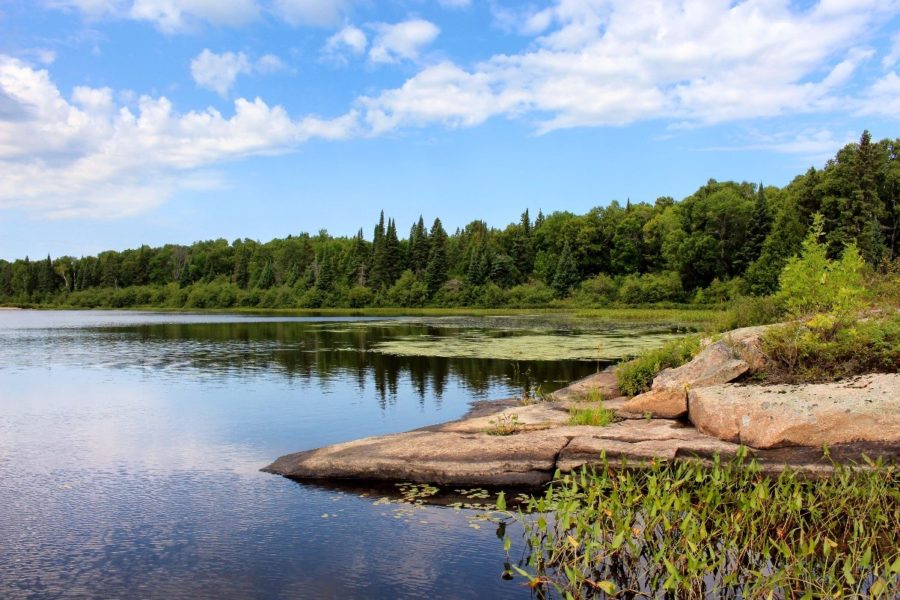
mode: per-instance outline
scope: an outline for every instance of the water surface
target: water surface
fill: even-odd
[[[377,348],[399,340],[440,339],[458,336],[583,335],[598,333],[537,320],[305,318],[115,312],[0,311],[0,598],[136,597],[153,598],[480,598],[529,597],[520,583],[500,580],[505,555],[492,527],[473,528],[473,513],[437,507],[402,513],[371,498],[302,484],[258,471],[281,454],[369,435],[400,431],[460,417],[473,400],[521,395],[524,388],[549,390],[597,370],[597,360],[539,361],[385,354]],[[518,539],[512,554],[523,552]]]

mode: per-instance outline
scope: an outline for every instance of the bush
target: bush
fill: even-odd
[[[607,305],[614,301],[618,293],[618,288],[614,279],[606,274],[599,274],[592,278],[584,281],[579,286],[573,296],[575,303],[583,306],[598,305]]]
[[[359,285],[357,285],[349,290],[348,297],[348,302],[351,308],[360,308],[368,306],[373,301],[373,293],[371,289],[367,287]]]
[[[544,283],[539,281],[534,281],[527,283],[512,287],[506,293],[509,306],[516,307],[543,307],[551,305],[555,299],[554,291]]]
[[[623,394],[631,396],[648,391],[656,374],[663,369],[677,367],[691,360],[700,351],[699,336],[686,336],[669,342],[659,348],[646,351],[634,359],[621,365],[616,369],[616,373],[619,389]]]
[[[390,289],[387,295],[388,301],[391,306],[410,307],[419,307],[424,306],[428,298],[428,289],[426,283],[422,281],[410,270],[406,270]]]
[[[766,331],[762,339],[762,349],[767,358],[768,365],[764,375],[768,383],[807,383],[832,381],[860,374],[875,372],[897,372],[900,367],[900,314],[858,321],[851,325],[830,314],[820,314],[803,322],[792,322]]]
[[[682,282],[678,273],[674,272],[664,272],[662,273],[649,273],[641,275],[629,275],[625,277],[619,290],[619,297],[621,301],[630,304],[646,304],[679,300],[683,294]]]
[[[784,311],[780,304],[772,297],[738,297],[729,307],[715,322],[714,327],[716,331],[727,331],[738,328],[776,323],[784,319]]]
[[[780,288],[776,298],[794,317],[819,312],[832,312],[842,319],[851,318],[860,309],[864,291],[865,264],[854,244],[847,245],[839,261],[829,260],[826,255],[826,246],[819,241],[823,234],[823,218],[817,213],[809,234],[804,241],[801,254],[788,260],[779,280]]]

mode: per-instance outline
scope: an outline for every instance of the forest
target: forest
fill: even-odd
[[[478,219],[448,234],[438,217],[428,224],[422,216],[402,238],[395,221],[382,215],[369,238],[362,229],[353,237],[303,233],[263,243],[249,239],[200,241],[189,245],[170,245],[103,252],[96,256],[0,260],[0,303],[23,306],[213,308],[511,307],[630,305],[672,303],[715,304],[746,295],[767,295],[775,290],[786,260],[797,254],[816,213],[823,217],[825,243],[831,256],[839,256],[846,245],[854,243],[865,260],[876,269],[896,268],[900,246],[900,138],[874,142],[866,130],[858,142],[845,145],[820,169],[811,168],[782,188],[755,183],[711,180],[681,201],[662,196],[653,202],[612,202],[580,215],[565,211],[533,215],[526,210],[518,221],[499,229]]]

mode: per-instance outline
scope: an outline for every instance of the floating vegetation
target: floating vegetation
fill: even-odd
[[[680,334],[668,332],[642,333],[635,330],[618,330],[601,333],[570,335],[553,334],[492,336],[482,332],[469,331],[457,336],[410,336],[381,342],[373,346],[373,351],[396,356],[411,356],[529,361],[586,360],[612,361],[637,355],[644,350],[658,347]]]
[[[612,468],[608,463],[557,479],[542,496],[532,498],[523,512],[504,514],[522,522],[530,552],[513,570],[540,591],[539,597],[558,595],[565,598],[614,597],[741,598],[897,598],[900,593],[900,469],[872,462],[865,469],[837,466],[829,478],[813,479],[789,470],[773,477],[762,474],[758,464],[741,456],[727,463],[652,463],[641,469]],[[503,543],[508,556],[510,543],[506,536]]]

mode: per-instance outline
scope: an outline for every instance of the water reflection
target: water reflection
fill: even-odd
[[[594,362],[535,362],[390,356],[372,351],[373,345],[402,335],[456,335],[476,323],[366,322],[358,320],[268,319],[214,315],[146,315],[135,313],[24,312],[0,314],[0,598],[132,597],[153,598],[481,598],[528,597],[527,589],[500,579],[505,555],[491,528],[471,529],[465,513],[434,506],[400,517],[369,497],[295,483],[257,470],[281,454],[354,438],[405,430],[459,417],[473,399],[517,395],[524,386],[553,386],[596,370]],[[513,554],[522,554],[521,538],[513,534]]]

